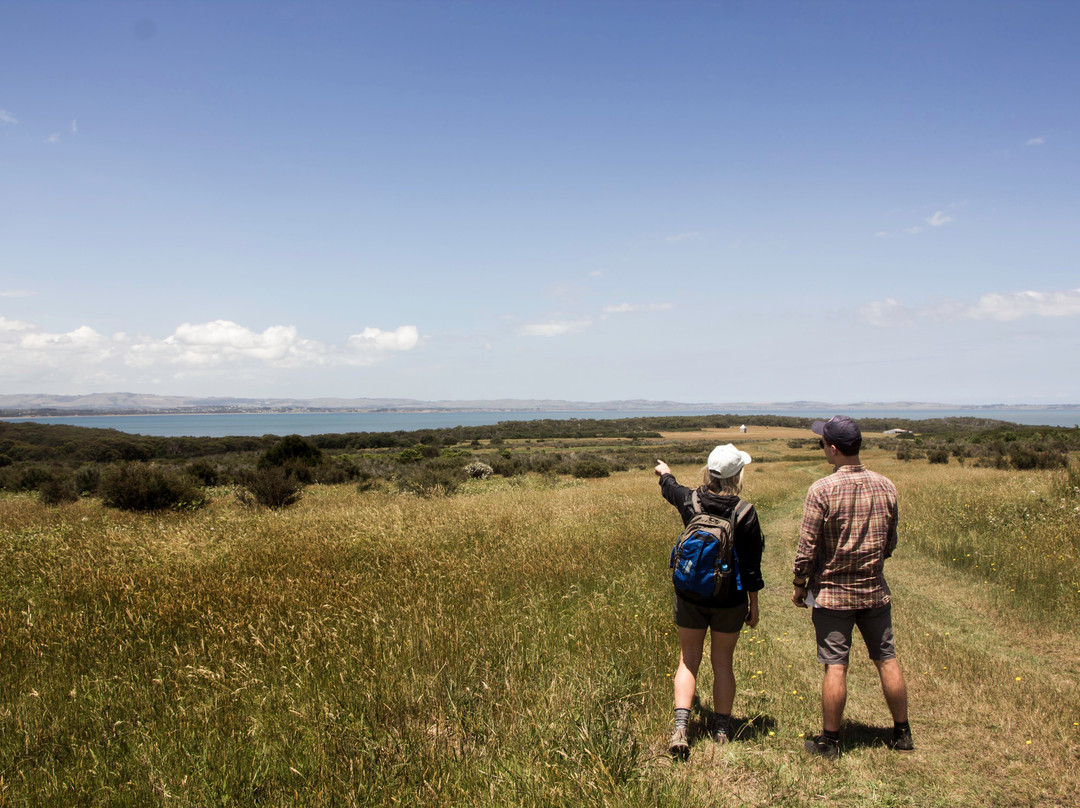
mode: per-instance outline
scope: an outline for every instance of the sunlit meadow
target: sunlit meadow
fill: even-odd
[[[455,496],[428,498],[346,486],[310,487],[299,504],[281,512],[242,506],[230,490],[217,489],[203,511],[144,515],[108,510],[92,499],[49,509],[27,494],[0,497],[0,805],[819,805],[1076,805],[1080,778],[1080,656],[1075,625],[1080,615],[1080,490],[1066,471],[1017,472],[901,461],[883,451],[866,452],[867,463],[893,477],[901,491],[901,544],[886,569],[893,589],[899,652],[908,679],[916,750],[906,756],[883,747],[890,726],[873,668],[858,652],[853,659],[843,757],[834,764],[805,757],[801,736],[819,727],[819,677],[808,614],[789,603],[791,566],[804,490],[828,469],[815,454],[789,449],[780,437],[746,445],[762,461],[748,467],[746,497],[759,507],[767,538],[761,625],[744,633],[737,651],[736,742],[720,749],[701,736],[684,764],[665,756],[677,648],[671,623],[668,551],[680,524],[647,466],[589,482],[536,476],[473,480]],[[698,684],[706,717],[711,681],[706,672]],[[696,468],[679,466],[680,481],[693,482]]]

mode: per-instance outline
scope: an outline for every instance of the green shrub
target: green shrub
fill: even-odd
[[[203,486],[215,486],[219,484],[220,480],[220,473],[216,467],[204,459],[199,459],[188,464],[185,468],[186,473]]]
[[[415,447],[410,447],[404,449],[395,456],[395,460],[400,463],[415,463],[424,459],[424,456],[420,449]]]
[[[572,467],[572,475],[577,478],[601,478],[610,476],[610,466],[605,462],[597,458],[585,458],[574,463]]]
[[[11,467],[11,474],[4,486],[16,491],[37,491],[45,483],[57,476],[54,469],[43,465],[35,464],[25,464],[18,466]]]
[[[57,505],[77,501],[78,497],[71,479],[56,477],[42,483],[38,490],[39,498],[41,502],[47,505]]]
[[[1016,445],[1009,449],[1009,458],[1013,466],[1018,470],[1045,469],[1066,467],[1068,463],[1067,454],[1057,449]]]
[[[505,477],[509,477],[518,476],[524,474],[528,469],[527,463],[525,455],[512,456],[509,458],[505,458],[500,454],[490,456],[490,464],[493,469],[493,472]]]
[[[947,448],[941,447],[932,449],[927,452],[927,459],[930,464],[948,464],[950,452]]]
[[[83,466],[76,470],[73,476],[73,486],[76,493],[80,495],[92,495],[97,493],[100,486],[102,474],[100,466],[96,465]]]
[[[201,489],[187,477],[168,469],[139,462],[131,462],[109,468],[102,476],[99,489],[105,506],[132,511],[151,511],[185,507],[192,508],[205,504],[205,496]]]
[[[258,463],[259,468],[290,466],[302,466],[313,467],[318,465],[322,460],[322,451],[312,443],[298,435],[294,434],[284,437],[276,444],[264,453]]]
[[[379,483],[379,478],[370,472],[365,470],[361,470],[358,475],[357,491],[366,492],[375,489]]]
[[[304,485],[290,470],[282,467],[270,466],[252,471],[244,481],[239,497],[246,504],[256,503],[274,509],[284,508],[296,503],[302,496]]]
[[[324,457],[322,462],[312,469],[313,480],[321,484],[333,485],[346,483],[357,479],[361,470],[356,462],[348,456],[342,455],[333,457]]]
[[[430,462],[411,466],[403,470],[394,481],[400,490],[426,497],[452,495],[458,490],[467,473],[461,466],[445,462]]]

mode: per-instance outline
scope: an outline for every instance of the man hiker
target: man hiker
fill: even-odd
[[[890,591],[883,575],[883,564],[897,546],[897,491],[891,480],[866,468],[860,461],[861,433],[856,421],[839,414],[828,421],[815,421],[810,428],[821,437],[820,445],[834,472],[812,484],[807,494],[794,566],[793,602],[801,608],[811,607],[819,660],[825,667],[822,695],[823,732],[805,742],[806,751],[832,759],[840,756],[839,732],[847,694],[847,673],[853,628],[857,626],[880,676],[883,693],[894,722],[890,747],[901,751],[914,749],[908,718],[906,685],[895,651],[891,615]]]

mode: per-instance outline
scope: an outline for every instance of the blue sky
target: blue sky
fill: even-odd
[[[1080,126],[1080,4],[1061,2],[472,2],[44,2],[0,4],[0,393],[85,393],[106,391],[260,397],[558,398],[584,400],[1074,403],[1080,401]]]

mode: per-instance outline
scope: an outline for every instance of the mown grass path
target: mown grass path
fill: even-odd
[[[762,621],[757,630],[743,635],[755,642],[764,637],[771,644],[769,672],[780,681],[758,678],[772,708],[764,713],[780,717],[765,748],[724,753],[724,760],[690,761],[704,784],[710,777],[706,770],[736,761],[759,775],[753,779],[739,778],[744,804],[939,805],[1079,805],[1080,776],[1080,653],[1075,632],[1058,631],[1017,616],[1016,598],[1008,592],[918,553],[902,526],[900,547],[885,569],[894,594],[894,619],[900,657],[906,676],[917,749],[911,754],[892,753],[883,746],[891,725],[875,671],[857,637],[849,677],[849,698],[845,715],[845,754],[838,765],[805,761],[798,733],[819,731],[821,667],[816,664],[809,613],[790,604],[790,580],[803,494],[794,489],[762,514],[770,531],[765,564],[768,585],[762,595]],[[746,643],[739,651],[742,684],[751,666]],[[905,500],[904,479],[899,475],[902,504]],[[796,475],[812,470],[792,467]]]

